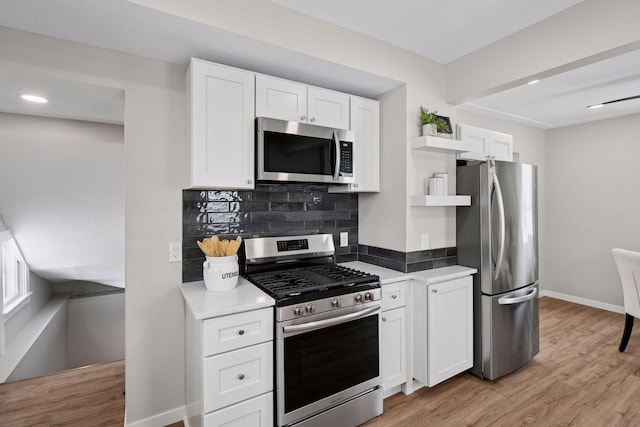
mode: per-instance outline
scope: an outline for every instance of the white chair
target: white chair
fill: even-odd
[[[635,317],[640,318],[640,253],[622,249],[614,248],[612,253],[617,266],[622,285],[625,313],[625,326],[621,342],[619,348],[619,352],[624,352],[628,343],[632,330]]]

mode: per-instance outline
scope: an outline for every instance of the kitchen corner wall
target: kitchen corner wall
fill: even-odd
[[[202,280],[202,264],[205,257],[198,247],[196,241],[215,234],[222,239],[234,239],[238,234],[244,238],[272,236],[290,236],[304,234],[328,233],[333,235],[337,262],[357,261],[358,245],[358,194],[329,193],[327,185],[277,184],[258,184],[253,191],[223,191],[183,190],[183,282]],[[340,248],[339,232],[349,232],[349,246]]]

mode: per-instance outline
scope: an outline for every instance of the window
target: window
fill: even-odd
[[[2,286],[3,290],[2,307],[5,320],[17,311],[21,307],[25,305],[28,301],[30,293],[29,282],[29,268],[22,255],[15,240],[10,234],[6,235],[7,232],[3,232],[6,238],[0,238],[2,242],[1,249],[2,271]]]

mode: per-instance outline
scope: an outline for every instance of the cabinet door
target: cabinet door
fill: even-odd
[[[468,152],[463,152],[458,154],[458,158],[472,160],[486,160],[486,159],[490,152],[490,143],[491,131],[482,128],[461,124],[458,127],[458,134],[460,140],[472,145],[473,149]]]
[[[431,387],[473,366],[473,310],[472,280],[471,276],[427,286],[427,340],[428,380],[427,385]]]
[[[356,184],[353,184],[357,192],[380,192],[380,105],[378,101],[361,98],[351,97],[351,128],[355,133],[355,170]]]
[[[279,119],[307,123],[307,86],[299,83],[267,76],[263,75],[256,75],[255,113],[257,117],[267,117]]]
[[[192,59],[187,75],[187,87],[189,98],[191,153],[191,165],[190,188],[254,189],[254,77],[253,73],[200,60]]]
[[[489,150],[490,156],[495,158],[495,160],[508,161],[513,161],[513,136],[509,134],[491,131],[490,136],[490,141]]]
[[[406,359],[407,356],[406,347],[406,307],[385,311],[382,313],[383,375],[383,388],[386,390],[402,384],[407,381]]]
[[[316,125],[341,129],[349,129],[349,95],[315,87],[309,86],[307,92],[308,98],[307,103],[308,119],[308,123]]]
[[[380,101],[351,96],[350,101],[350,129],[355,132],[354,163],[355,183],[341,186],[331,186],[329,192],[380,192]]]

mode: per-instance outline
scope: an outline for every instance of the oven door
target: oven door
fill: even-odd
[[[284,426],[335,406],[366,391],[381,386],[381,312],[379,300],[365,304],[285,322],[278,323],[276,355],[277,371],[277,403],[278,425]]]

